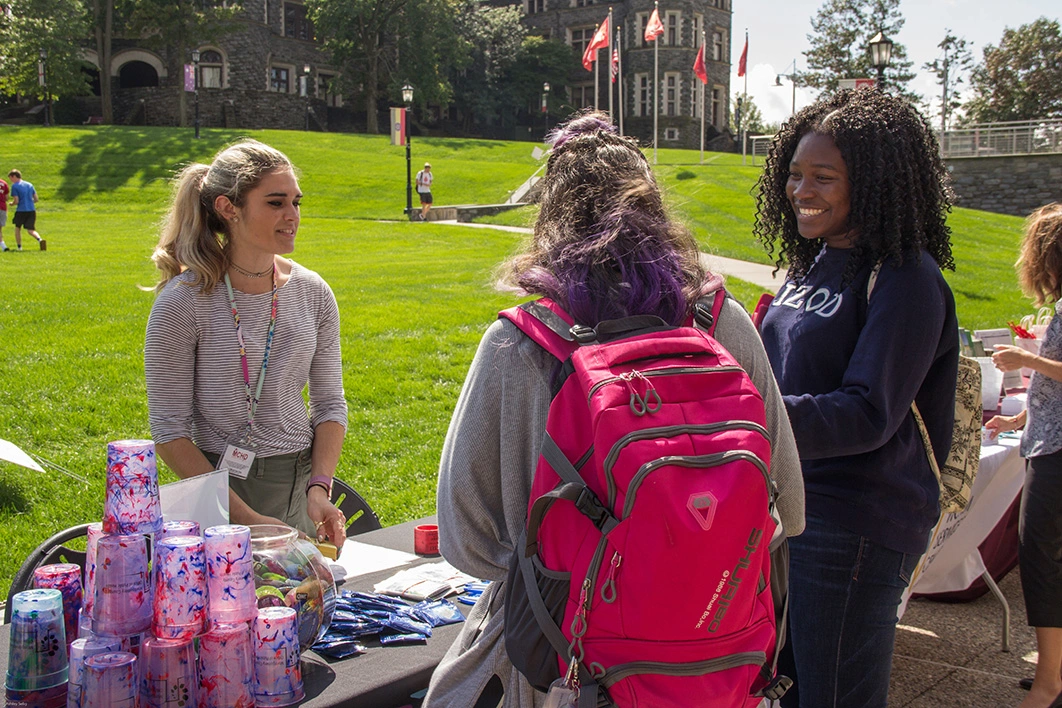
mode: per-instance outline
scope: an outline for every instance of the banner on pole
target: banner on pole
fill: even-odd
[[[392,145],[405,146],[406,126],[406,110],[401,107],[390,107],[391,127],[390,136]]]
[[[193,64],[184,64],[184,90],[187,92],[195,92],[195,76]]]

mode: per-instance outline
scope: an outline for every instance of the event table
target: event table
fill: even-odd
[[[370,706],[374,708],[393,708],[410,704],[410,695],[426,687],[433,671],[462,628],[462,623],[435,628],[425,644],[388,647],[383,647],[374,639],[365,641],[367,653],[336,661],[327,660],[311,652],[303,652],[302,667],[306,699],[298,704],[307,708],[322,708],[340,706]],[[357,542],[413,553],[413,527],[418,524],[435,522],[432,517],[389,527],[353,537]],[[437,556],[419,559],[407,565],[375,572],[347,580],[340,588],[371,591],[374,584],[388,577],[398,570],[442,559]],[[6,675],[11,624],[0,625],[0,675]],[[470,607],[457,603],[466,615]]]
[[[1019,453],[1020,439],[1000,439],[981,448],[980,467],[973,487],[970,504],[961,512],[943,515],[934,530],[925,554],[916,569],[899,611],[901,617],[911,594],[928,595],[965,590],[979,578],[983,579],[1004,607],[1003,648],[1008,651],[1009,637],[1009,607],[989,573],[978,547],[982,544],[1019,496],[1024,482],[1025,464]]]

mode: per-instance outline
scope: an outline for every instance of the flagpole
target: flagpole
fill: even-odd
[[[701,110],[700,146],[700,164],[704,165],[704,150],[705,128],[705,105],[706,83],[703,82],[700,90],[702,95]],[[705,32],[702,27],[702,43],[700,49],[702,56],[705,49]]]
[[[653,164],[657,165],[658,129],[659,97],[658,62],[659,34],[654,40],[654,78],[652,95],[653,99]],[[654,3],[654,8],[658,16],[658,1]]]
[[[612,75],[612,52],[610,51],[607,56],[607,60],[609,64],[608,88],[609,92],[609,98],[608,102],[609,108],[608,113],[610,122],[613,122],[613,98]],[[611,36],[611,29],[613,26],[613,9],[610,5],[609,9],[608,20],[608,26]],[[611,41],[609,48],[611,48]]]
[[[599,49],[595,48],[594,50],[594,89],[594,109],[597,110],[600,102],[599,95]],[[594,37],[596,40],[597,31],[600,27],[599,24],[595,29]]]
[[[742,141],[742,165],[744,166],[746,162],[746,153],[747,133],[745,115],[742,115],[742,124],[740,127],[739,135]],[[745,113],[747,113],[747,107],[748,103],[747,94],[747,79],[748,75],[747,62],[748,32],[746,27],[745,38],[746,66],[744,73],[743,103],[746,107]]]
[[[622,55],[621,44],[622,30],[618,28],[616,32],[617,71],[617,75],[616,80],[619,100],[617,108],[619,130],[620,136],[624,135],[623,119],[624,119],[624,88],[622,69]]]

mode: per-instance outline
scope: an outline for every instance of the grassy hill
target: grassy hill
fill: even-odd
[[[285,150],[301,170],[303,220],[293,258],[320,273],[335,290],[341,311],[345,390],[350,409],[350,427],[338,474],[364,493],[388,525],[432,512],[439,451],[460,386],[483,329],[512,298],[491,290],[492,269],[516,248],[520,237],[505,232],[402,221],[405,193],[404,149],[389,145],[386,137],[274,131],[241,132],[206,130],[197,142],[191,130],[110,127],[50,128],[0,127],[3,173],[16,166],[40,193],[38,226],[50,245],[42,254],[28,237],[24,254],[0,254],[0,436],[89,480],[85,484],[50,471],[43,475],[0,462],[0,524],[6,541],[0,548],[0,598],[24,557],[52,532],[102,516],[106,441],[149,436],[142,359],[143,338],[155,277],[150,258],[174,170],[191,160],[207,160],[221,146],[246,134]],[[705,248],[718,254],[766,262],[761,249],[751,240],[752,202],[749,192],[759,168],[740,165],[740,156],[712,154],[710,165],[697,165],[698,153],[662,150],[657,171],[676,212],[691,224]],[[959,209],[952,217],[959,271],[950,276],[965,326],[997,325],[1030,310],[1014,284],[1012,268],[1021,220]],[[433,163],[439,204],[501,202],[538,167],[529,144],[426,138],[413,143],[414,171],[426,160]],[[754,297],[756,288],[735,282],[739,296]],[[3,229],[7,244],[14,246],[13,227]],[[520,213],[503,218],[517,222],[529,217]],[[164,469],[162,482],[176,479]]]

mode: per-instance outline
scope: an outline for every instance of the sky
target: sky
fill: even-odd
[[[777,74],[792,72],[794,59],[798,70],[807,70],[807,65],[803,54],[810,46],[807,36],[811,31],[810,20],[826,0],[733,0],[731,92],[743,91],[746,77],[737,77],[737,66],[747,29],[749,37],[747,91],[767,123],[781,122],[790,115],[793,98],[792,84],[782,77],[782,87],[775,86]],[[903,44],[918,76],[910,86],[915,92],[932,99],[931,111],[939,111],[941,89],[934,75],[921,69],[923,64],[944,57],[938,46],[948,29],[957,37],[967,39],[976,64],[981,61],[983,48],[989,44],[998,46],[1005,27],[1015,29],[1040,17],[1057,20],[1062,16],[1062,3],[1055,0],[901,0],[900,10],[905,19],[903,30],[892,40]],[[811,89],[796,88],[796,110],[813,102],[817,92]],[[929,117],[932,124],[939,122],[939,113]],[[968,86],[968,80],[960,89]]]

